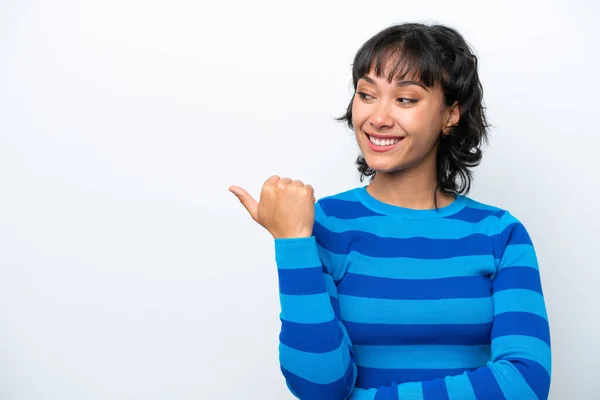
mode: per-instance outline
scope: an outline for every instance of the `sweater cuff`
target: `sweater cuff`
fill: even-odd
[[[275,258],[278,269],[296,269],[318,267],[322,266],[319,256],[315,236],[303,238],[282,238],[274,239],[275,251]]]

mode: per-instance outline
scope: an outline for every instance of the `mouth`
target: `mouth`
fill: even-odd
[[[370,134],[364,133],[367,137],[369,146],[371,150],[378,152],[385,152],[391,150],[397,146],[404,138],[399,136],[382,135]]]

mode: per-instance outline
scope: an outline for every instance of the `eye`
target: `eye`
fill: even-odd
[[[360,92],[357,92],[358,96],[363,100],[372,100],[373,98],[374,97],[366,93],[362,92],[358,91]]]
[[[397,101],[402,104],[405,105],[407,105],[415,103],[418,101],[416,99],[404,98],[398,98]]]

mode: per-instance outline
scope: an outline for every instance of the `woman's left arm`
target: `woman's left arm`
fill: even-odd
[[[549,327],[536,254],[530,237],[524,226],[507,211],[500,219],[499,232],[496,237],[496,248],[497,270],[492,282],[494,312],[493,325],[491,332],[491,359],[486,366],[454,376],[420,382],[412,382],[367,390],[355,389],[350,399],[355,400],[526,400],[547,400],[551,379],[551,348]]]

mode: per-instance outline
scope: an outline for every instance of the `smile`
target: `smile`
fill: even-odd
[[[366,135],[368,139],[369,148],[376,152],[385,152],[390,150],[396,147],[403,139],[403,137],[390,137],[392,136],[387,137],[378,135],[377,137],[367,134]]]
[[[367,135],[370,141],[374,144],[380,146],[388,146],[393,145],[397,143],[402,139],[400,138],[391,138],[383,139],[372,137],[374,136]]]

